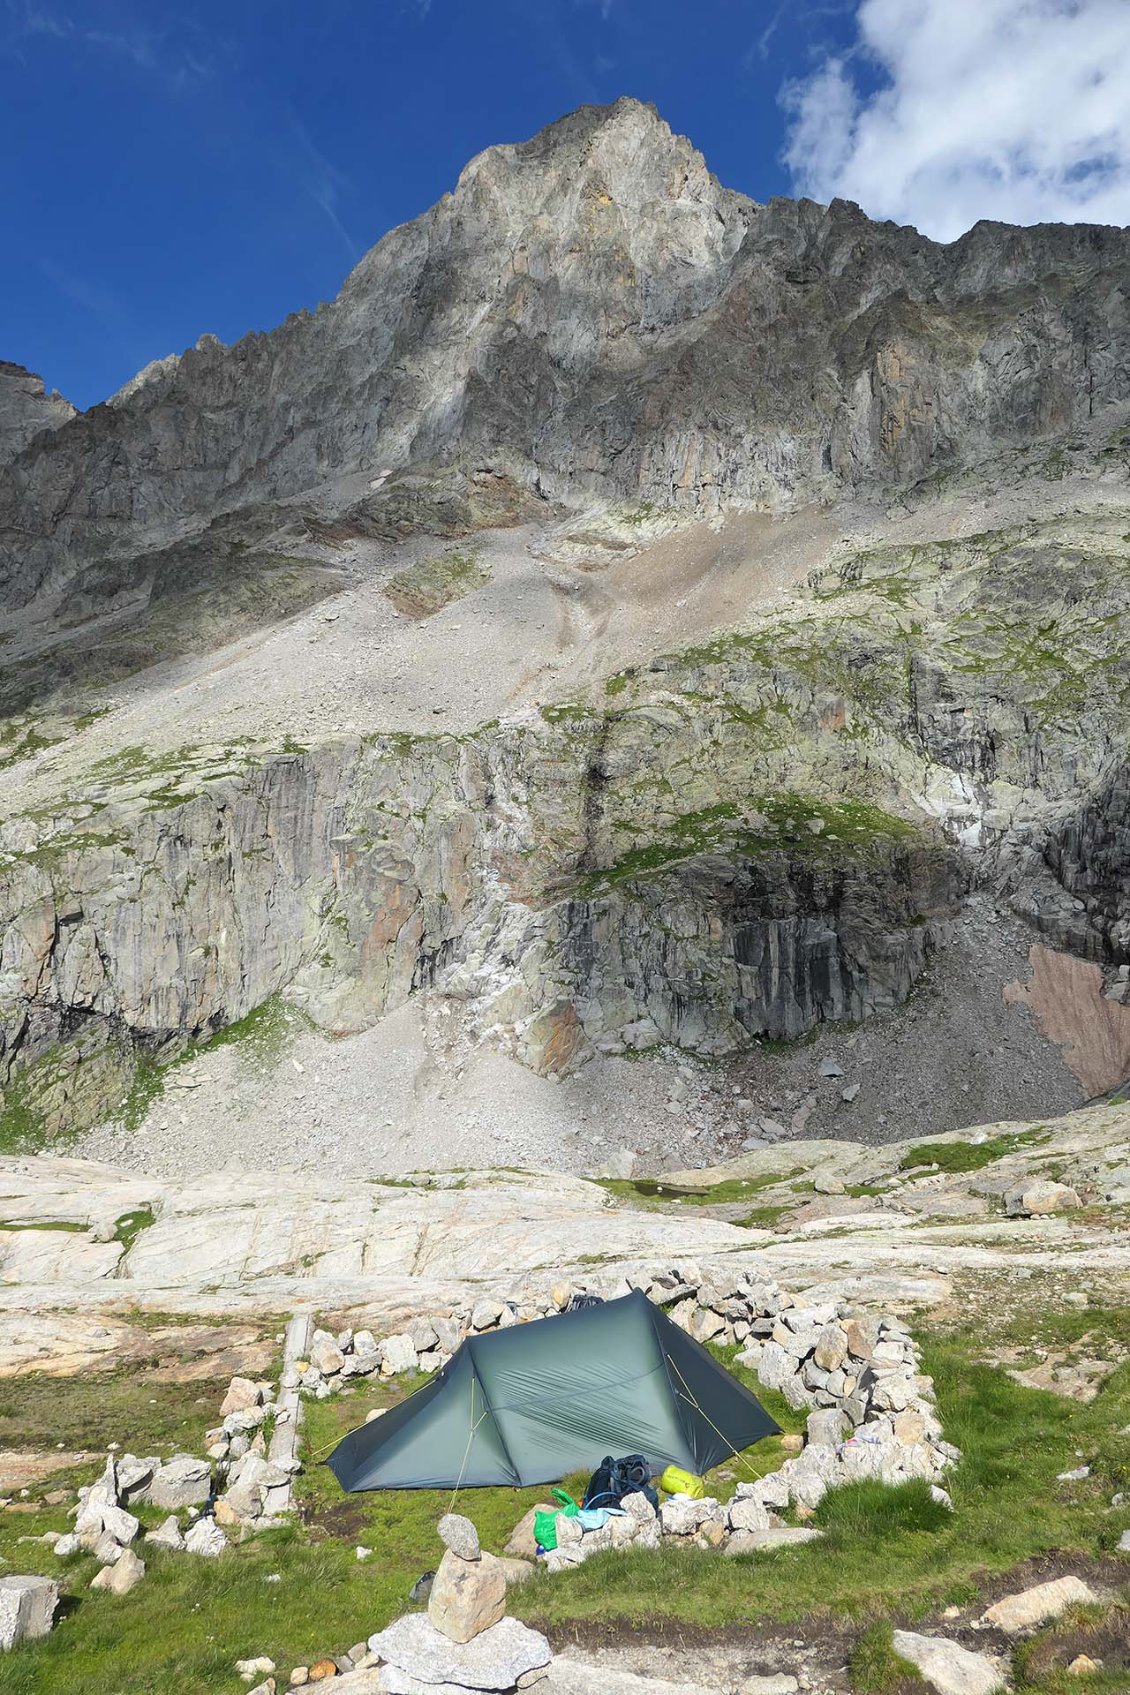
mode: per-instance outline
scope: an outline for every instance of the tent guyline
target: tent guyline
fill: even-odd
[[[431,1381],[381,1418],[352,1431],[327,1460],[344,1489],[414,1488],[459,1489],[487,1485],[525,1487],[557,1480],[573,1471],[591,1470],[606,1453],[643,1453],[657,1470],[672,1465],[700,1474],[779,1429],[753,1394],[637,1290],[617,1300],[467,1339]]]

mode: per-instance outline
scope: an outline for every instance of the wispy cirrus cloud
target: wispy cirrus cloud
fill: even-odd
[[[65,11],[44,6],[40,0],[5,0],[5,15],[0,34],[0,53],[22,58],[24,49],[36,41],[112,54],[129,62],[137,69],[178,89],[213,76],[211,57],[188,25],[182,37],[171,29],[156,29],[128,12],[119,12],[112,22],[93,27]]]
[[[344,222],[339,209],[341,196],[350,186],[348,177],[325,156],[315,144],[305,126],[296,118],[291,117],[291,129],[298,146],[300,161],[298,180],[302,191],[321,211],[341,240],[352,262],[360,256],[360,248]]]
[[[796,189],[823,201],[837,195],[856,200],[872,215],[913,223],[938,239],[952,239],[983,217],[1024,224],[1046,221],[1130,222],[1130,4],[1125,0],[861,0],[856,17],[857,39],[847,52],[825,55],[814,71],[783,91],[790,126],[784,156]]]

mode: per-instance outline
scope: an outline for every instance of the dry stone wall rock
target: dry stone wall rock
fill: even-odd
[[[670,1498],[656,1514],[643,1495],[625,1499],[626,1519],[587,1533],[576,1520],[559,1519],[558,1547],[545,1558],[549,1571],[563,1570],[608,1547],[655,1546],[662,1537],[692,1540],[709,1547],[738,1542],[735,1552],[771,1547],[781,1526],[776,1513],[790,1506],[814,1509],[829,1489],[870,1478],[894,1485],[918,1479],[929,1482],[947,1506],[950,1501],[937,1482],[959,1454],[944,1438],[930,1378],[921,1372],[917,1351],[907,1328],[893,1316],[864,1314],[844,1302],[809,1303],[787,1294],[776,1283],[742,1274],[705,1283],[694,1266],[663,1266],[634,1282],[682,1328],[696,1335],[708,1315],[719,1321],[709,1330],[722,1345],[734,1345],[739,1327],[745,1342],[738,1362],[755,1370],[764,1386],[780,1390],[795,1409],[811,1408],[803,1449],[767,1476],[738,1484],[732,1500]],[[538,1296],[528,1289],[521,1299],[482,1299],[473,1307],[444,1317],[461,1335],[484,1334],[564,1310],[575,1295],[627,1293],[623,1279],[606,1288],[595,1279],[584,1285],[562,1284]],[[443,1536],[449,1548],[441,1606],[457,1620],[476,1607],[460,1605],[461,1583],[470,1591],[489,1590],[489,1580],[476,1573],[475,1562],[450,1552],[454,1537]],[[326,1376],[314,1372],[305,1387],[322,1397],[349,1380],[343,1366]],[[405,1369],[439,1370],[451,1355],[438,1347],[423,1355]],[[530,1553],[530,1514],[516,1528],[507,1551]]]

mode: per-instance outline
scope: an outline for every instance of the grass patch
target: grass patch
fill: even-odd
[[[444,553],[421,561],[395,574],[385,586],[384,592],[397,611],[414,619],[426,618],[486,584],[490,578],[490,569],[473,550],[452,549]]]
[[[605,1178],[594,1180],[608,1192],[622,1199],[675,1205],[684,1203],[697,1206],[739,1203],[752,1198],[768,1188],[788,1182],[803,1168],[795,1167],[785,1172],[770,1172],[747,1178],[726,1179],[704,1188],[681,1187],[654,1179],[625,1179]],[[811,1183],[797,1186],[811,1190]]]
[[[1050,1141],[1050,1133],[1042,1127],[986,1140],[979,1143],[960,1141],[915,1144],[905,1152],[898,1164],[901,1171],[932,1164],[945,1173],[961,1173],[978,1170],[1025,1148],[1042,1145]]]
[[[826,864],[848,853],[858,857],[875,854],[893,846],[922,840],[912,824],[867,802],[855,800],[824,801],[807,795],[787,792],[750,798],[739,817],[737,805],[728,801],[676,818],[658,839],[628,850],[616,863],[588,874],[579,885],[580,894],[593,897],[702,853],[726,853],[752,859],[774,852],[809,863]]]
[[[143,1365],[116,1372],[88,1372],[64,1379],[35,1373],[0,1380],[0,1449],[43,1450],[60,1445],[69,1450],[103,1451],[114,1441],[124,1450],[143,1455],[186,1451],[203,1452],[203,1432],[218,1421],[218,1410],[229,1380],[182,1383],[147,1381]]]
[[[849,1661],[852,1688],[859,1695],[918,1695],[919,1690],[928,1695],[929,1686],[922,1682],[913,1666],[896,1653],[893,1644],[893,1630],[889,1621],[881,1620],[874,1623],[865,1630],[853,1648]]]
[[[0,1222],[0,1232],[46,1231],[85,1234],[90,1227],[86,1223],[70,1220],[21,1220]]]
[[[1098,1695],[1123,1695],[1130,1686],[1130,1606],[1122,1601],[1106,1605],[1074,1606],[1052,1625],[1016,1647],[1013,1665],[1017,1695],[1064,1695],[1083,1688]],[[1082,1654],[1101,1668],[1084,1676],[1068,1671],[1070,1664]]]
[[[947,1507],[933,1498],[928,1482],[920,1479],[895,1487],[870,1478],[841,1488],[826,1495],[816,1510],[814,1522],[841,1542],[846,1549],[865,1540],[872,1542],[882,1537],[913,1532],[934,1533],[949,1523],[952,1515]]]
[[[154,1215],[151,1207],[145,1206],[134,1211],[122,1215],[117,1221],[113,1239],[123,1245],[123,1259],[138,1236],[154,1223]]]

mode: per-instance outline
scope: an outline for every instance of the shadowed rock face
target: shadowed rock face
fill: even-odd
[[[571,977],[572,996],[589,1037],[616,1036],[640,1019],[651,1020],[655,1037],[696,1051],[722,1053],[744,1046],[752,1036],[793,1039],[825,1020],[857,1019],[894,1008],[905,1000],[927,956],[937,922],[953,915],[960,895],[960,870],[953,856],[915,844],[874,842],[865,854],[849,854],[815,866],[802,853],[764,852],[754,860],[739,853],[702,855],[625,885],[607,897],[571,904],[562,927],[561,952]]]
[[[57,393],[46,394],[42,378],[16,364],[0,360],[0,467],[19,455],[31,440],[40,432],[57,428],[75,416],[75,409]]]
[[[33,441],[0,476],[0,605],[18,606],[65,585],[91,561],[149,551],[227,511],[313,490],[332,513],[336,480],[449,458],[459,446],[569,502],[616,495],[708,511],[727,501],[774,505],[836,490],[908,483],[946,463],[976,462],[1003,445],[1058,435],[1130,394],[1127,236],[1117,229],[981,225],[947,248],[895,225],[871,223],[853,204],[775,201],[764,207],[719,186],[695,150],[640,103],[623,99],[610,108],[584,107],[523,145],[491,148],[468,165],[453,192],[420,218],[393,231],[361,261],[334,302],[228,348],[207,336],[192,351],[149,367],[108,403]]]

